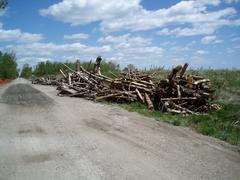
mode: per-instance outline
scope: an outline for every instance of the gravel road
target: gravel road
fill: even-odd
[[[0,87],[0,180],[15,180],[77,180],[81,179],[85,180],[121,180],[145,179],[168,180],[180,179],[187,180],[207,179],[240,180],[240,155],[239,147],[232,146],[218,140],[195,133],[187,128],[177,127],[150,119],[135,113],[128,112],[116,106],[100,104],[78,98],[58,97],[54,87],[32,85],[22,79],[17,79],[11,83]]]

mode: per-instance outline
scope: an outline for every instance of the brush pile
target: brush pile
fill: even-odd
[[[157,86],[154,95],[154,102],[158,109],[163,112],[168,112],[180,114],[193,114],[206,113],[210,109],[219,109],[221,106],[214,104],[211,105],[209,102],[212,98],[214,90],[210,88],[210,80],[202,77],[189,74],[184,74],[188,66],[187,63],[183,66],[179,65],[173,68],[167,79],[161,80],[160,81]]]
[[[79,67],[77,71],[75,71],[65,65],[71,72],[66,75],[61,69],[60,72],[63,76],[61,80],[60,84],[57,89],[59,91],[58,95],[61,96],[79,97],[83,97],[88,99],[95,100],[98,95],[104,92],[109,89],[107,82],[111,82],[113,80],[112,79],[105,76],[91,73],[87,71],[82,67]]]
[[[37,79],[32,83],[45,84],[53,84],[58,85],[59,95],[60,96],[81,97],[93,100],[101,100],[103,99],[114,102],[140,102],[147,105],[148,109],[153,109],[176,114],[196,114],[207,113],[209,109],[218,109],[221,107],[216,104],[210,104],[214,90],[211,89],[210,84],[210,80],[202,77],[185,73],[188,66],[187,62],[184,66],[179,65],[173,68],[167,79],[164,79],[154,83],[152,76],[142,72],[134,72],[130,71],[126,73],[121,73],[120,75],[113,79],[100,74],[93,73],[86,70],[78,64],[77,65],[76,71],[63,64],[70,72],[65,74],[60,68],[60,73],[62,74],[63,78],[57,82],[49,80]]]
[[[130,102],[139,101],[147,104],[149,109],[153,109],[153,106],[151,98],[155,90],[155,86],[151,79],[151,76],[148,75],[140,72],[133,72],[129,71],[128,73],[121,73],[118,77],[113,80],[112,81],[110,85],[108,90],[107,90],[101,94],[99,94],[100,96],[96,98],[97,100],[101,99],[105,99],[110,100],[116,102]]]
[[[59,83],[58,80],[54,77],[49,77],[45,78],[43,77],[39,77],[41,78],[36,78],[32,80],[32,84],[48,85],[56,86],[60,84]]]

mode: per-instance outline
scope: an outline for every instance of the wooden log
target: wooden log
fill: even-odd
[[[200,79],[202,80],[198,80],[193,83],[195,85],[197,85],[203,83],[210,82],[210,80],[208,79]]]
[[[186,71],[187,67],[188,67],[188,63],[185,63],[181,70],[180,74],[180,78],[182,78],[182,77]]]
[[[113,84],[118,84],[119,85],[126,86],[128,89],[129,85],[131,88],[137,89],[136,88],[145,92],[152,93],[153,90],[151,89],[146,88],[139,86],[137,86],[132,84],[128,84],[124,83],[123,85],[123,82],[118,82],[114,81]]]
[[[167,112],[170,112],[176,114],[186,114],[186,112],[185,111],[177,110],[169,108],[166,108]]]
[[[106,76],[102,75],[93,74],[84,69],[81,65],[80,68],[82,71],[90,76],[91,76],[100,80],[104,80],[108,82],[112,82],[112,79]]]
[[[198,114],[186,108],[180,106],[172,102],[171,105],[176,108],[184,112],[186,112],[190,114],[196,114],[194,115]]]
[[[62,75],[66,80],[67,78],[67,77],[61,69],[59,70]]]
[[[181,94],[180,85],[177,85],[178,98],[181,98]]]
[[[71,75],[73,74],[69,73],[68,74],[68,84],[71,85],[72,84],[71,79]]]
[[[172,80],[176,75],[182,68],[182,67],[183,66],[179,65],[174,68],[172,70],[169,76],[168,77],[170,83]]]
[[[100,67],[102,59],[101,56],[98,56],[96,59],[96,61],[94,65],[93,70],[92,69],[93,74],[96,74],[101,75]]]
[[[147,93],[143,94],[145,95],[145,100],[147,104],[148,108],[148,109],[152,110],[153,108],[154,107],[152,102],[150,98]]]
[[[180,98],[161,98],[162,101],[169,101],[182,100],[197,100],[197,97],[182,97]]]
[[[110,94],[103,96],[97,97],[96,100],[99,100],[108,98],[117,96],[122,95],[122,92],[117,92],[119,93]]]
[[[144,103],[145,102],[143,97],[137,88],[136,87],[136,92],[139,99]]]
[[[66,64],[62,63],[66,68],[73,72],[77,72],[75,71],[68,66]]]
[[[76,62],[76,70],[79,74],[80,70],[80,61],[78,59]]]

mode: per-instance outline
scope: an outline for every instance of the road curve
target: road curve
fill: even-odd
[[[215,139],[197,134],[187,128],[177,127],[132,113],[115,106],[96,103],[78,98],[58,97],[54,87],[31,85],[25,80],[18,79],[7,85],[0,86],[0,180],[65,180],[86,180],[106,180],[121,179],[128,180],[138,179],[168,180],[181,179],[186,180],[205,179],[217,180],[224,179],[239,180],[240,174],[240,157],[239,148]]]

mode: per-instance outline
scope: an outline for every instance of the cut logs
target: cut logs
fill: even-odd
[[[121,103],[124,102],[139,102],[144,104],[151,110],[153,109],[176,114],[198,114],[207,113],[209,109],[219,109],[221,106],[213,105],[210,102],[213,96],[213,90],[210,85],[210,80],[199,76],[188,74],[186,72],[188,64],[175,66],[169,74],[167,79],[163,79],[157,82],[153,82],[152,76],[142,72],[134,71],[135,72],[130,71],[121,73],[113,79],[107,77],[96,71],[89,72],[82,67],[78,61],[76,65],[76,71],[64,64],[63,64],[70,72],[65,72],[61,68],[59,71],[63,78],[59,80],[48,78],[39,78],[33,81],[34,84],[57,85],[58,92],[58,96],[81,97],[93,100],[104,100]]]

